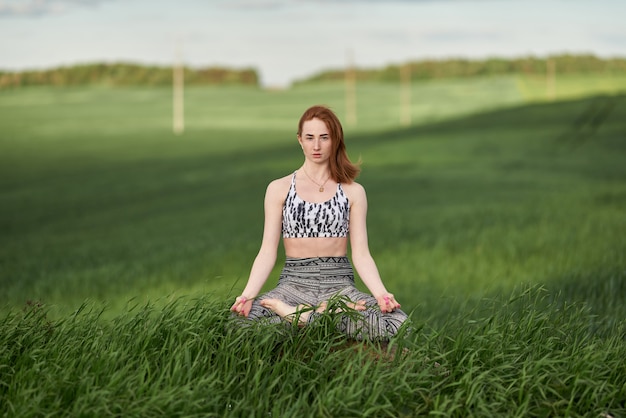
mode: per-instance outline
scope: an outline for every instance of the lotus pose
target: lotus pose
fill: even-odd
[[[298,124],[297,138],[304,155],[304,163],[295,172],[271,182],[267,187],[264,201],[265,219],[261,246],[252,266],[246,287],[231,307],[231,311],[250,320],[287,321],[303,326],[312,323],[327,308],[329,299],[337,298],[344,300],[344,313],[338,326],[349,337],[360,340],[385,341],[394,336],[407,317],[393,295],[385,288],[369,249],[366,223],[367,201],[365,189],[354,181],[360,170],[347,156],[341,123],[335,114],[327,107],[313,106],[305,111]],[[262,295],[257,296],[276,263],[278,244],[282,235],[286,259],[277,287]],[[352,263],[371,295],[360,291],[355,286],[352,266],[347,256],[348,240],[350,241]]]

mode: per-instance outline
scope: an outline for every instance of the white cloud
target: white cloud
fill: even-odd
[[[59,14],[76,7],[92,7],[108,0],[20,0],[0,0],[0,17],[9,17],[20,16],[24,17],[33,16],[39,16],[53,14]]]
[[[219,6],[225,9],[246,10],[256,11],[261,10],[274,10],[285,7],[291,2],[283,0],[231,0],[229,1],[223,1]]]

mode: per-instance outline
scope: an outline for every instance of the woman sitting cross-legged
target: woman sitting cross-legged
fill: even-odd
[[[382,282],[377,267],[369,249],[366,222],[367,200],[364,188],[354,181],[360,169],[348,159],[344,142],[342,126],[334,113],[328,107],[314,106],[305,111],[299,122],[297,136],[304,155],[304,164],[293,173],[273,181],[267,187],[264,201],[265,217],[263,237],[260,250],[252,266],[246,287],[231,307],[231,311],[250,320],[296,321],[302,326],[313,323],[327,307],[329,300],[338,297],[348,301],[344,306],[353,311],[340,318],[339,329],[349,337],[361,340],[386,341],[393,337],[407,318],[393,294],[389,293]],[[276,263],[278,244],[282,235],[286,258],[277,286],[268,292],[258,295]],[[372,295],[360,291],[355,286],[352,266],[347,256],[348,240],[350,244],[352,263]]]

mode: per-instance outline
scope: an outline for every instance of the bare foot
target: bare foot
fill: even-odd
[[[328,302],[324,301],[320,303],[315,310],[316,313],[322,313],[326,311],[327,307],[327,303]]]
[[[351,302],[347,303],[347,306],[352,309],[359,311],[363,311],[367,309],[366,305],[364,300],[360,300],[355,303]]]
[[[346,305],[349,309],[360,311],[363,311],[367,309],[366,305],[364,300],[360,300],[356,302],[347,302]],[[325,311],[327,307],[327,302],[325,301],[321,303],[320,304],[316,310],[316,312],[320,313]],[[343,312],[344,310],[340,308],[336,308],[331,312],[338,313]]]
[[[288,304],[278,299],[264,299],[259,302],[262,306],[271,310],[284,319],[292,323],[297,313],[300,312],[300,315],[298,316],[299,324],[305,324],[310,316],[311,311],[305,309],[311,307],[307,305],[303,305],[293,306]],[[302,312],[300,311],[305,310]]]
[[[259,302],[264,307],[271,310],[284,319],[292,322],[298,312],[299,324],[300,325],[306,324],[312,312],[312,307],[304,304],[293,306],[286,303],[279,299],[264,299]],[[346,303],[347,307],[358,311],[362,311],[366,309],[365,303],[364,299],[356,302],[350,302]],[[322,313],[326,311],[327,307],[327,302],[325,301],[319,304],[315,310],[318,313]],[[338,313],[344,311],[341,309],[332,311]]]

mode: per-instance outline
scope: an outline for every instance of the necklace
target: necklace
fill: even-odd
[[[317,182],[311,178],[303,167],[302,169],[305,174],[312,182],[318,186],[319,186],[319,192],[323,192],[324,190],[324,186],[326,183],[330,178],[330,176],[321,184]]]

